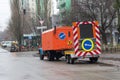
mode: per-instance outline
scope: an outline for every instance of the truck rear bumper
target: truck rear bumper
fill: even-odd
[[[92,54],[92,55],[89,53],[85,54],[87,53],[84,53],[80,56],[76,56],[74,52],[75,51],[64,51],[65,56],[66,55],[70,55],[72,59],[73,58],[79,58],[83,59],[84,58],[95,57],[99,57],[100,54]]]

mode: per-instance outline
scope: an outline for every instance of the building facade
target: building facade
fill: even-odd
[[[39,20],[43,20],[44,21],[43,25],[46,26],[47,26],[48,29],[51,28],[51,10],[52,0],[36,0],[36,6],[37,12],[36,10],[38,17],[39,15]]]
[[[64,18],[70,17],[71,7],[71,0],[57,0],[57,8],[59,9],[60,23],[62,25],[64,25],[63,21],[64,22],[65,22]]]
[[[29,5],[28,6],[28,11],[30,15],[32,18],[36,18],[36,0],[27,0]]]
[[[34,18],[36,18],[36,14],[35,16],[36,12],[36,0],[19,0],[20,2],[20,8],[21,12],[22,12],[27,15],[29,15],[29,17]]]

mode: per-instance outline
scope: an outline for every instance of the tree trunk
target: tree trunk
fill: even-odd
[[[107,45],[107,37],[105,32],[103,32],[102,35],[102,39],[104,44]]]
[[[102,33],[102,41],[103,45],[102,45],[104,50],[107,51],[108,51],[107,38],[105,31],[103,32]]]

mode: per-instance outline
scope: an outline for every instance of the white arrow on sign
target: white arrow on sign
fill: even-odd
[[[44,20],[41,20],[39,21],[41,25],[44,23]]]

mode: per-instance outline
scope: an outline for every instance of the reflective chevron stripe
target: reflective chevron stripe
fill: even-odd
[[[96,55],[97,53],[97,55],[100,54],[101,54],[101,49],[100,36],[99,26],[97,26],[93,20],[93,22],[87,21],[89,22],[76,22],[76,24],[77,25],[73,26],[73,32],[74,46],[74,52],[77,57],[83,56],[84,57],[88,54],[90,54],[92,56]],[[78,34],[78,30],[77,30],[79,25],[81,24],[91,24],[95,26],[96,40],[96,50],[91,51],[87,52],[83,51],[79,51],[79,43]]]

